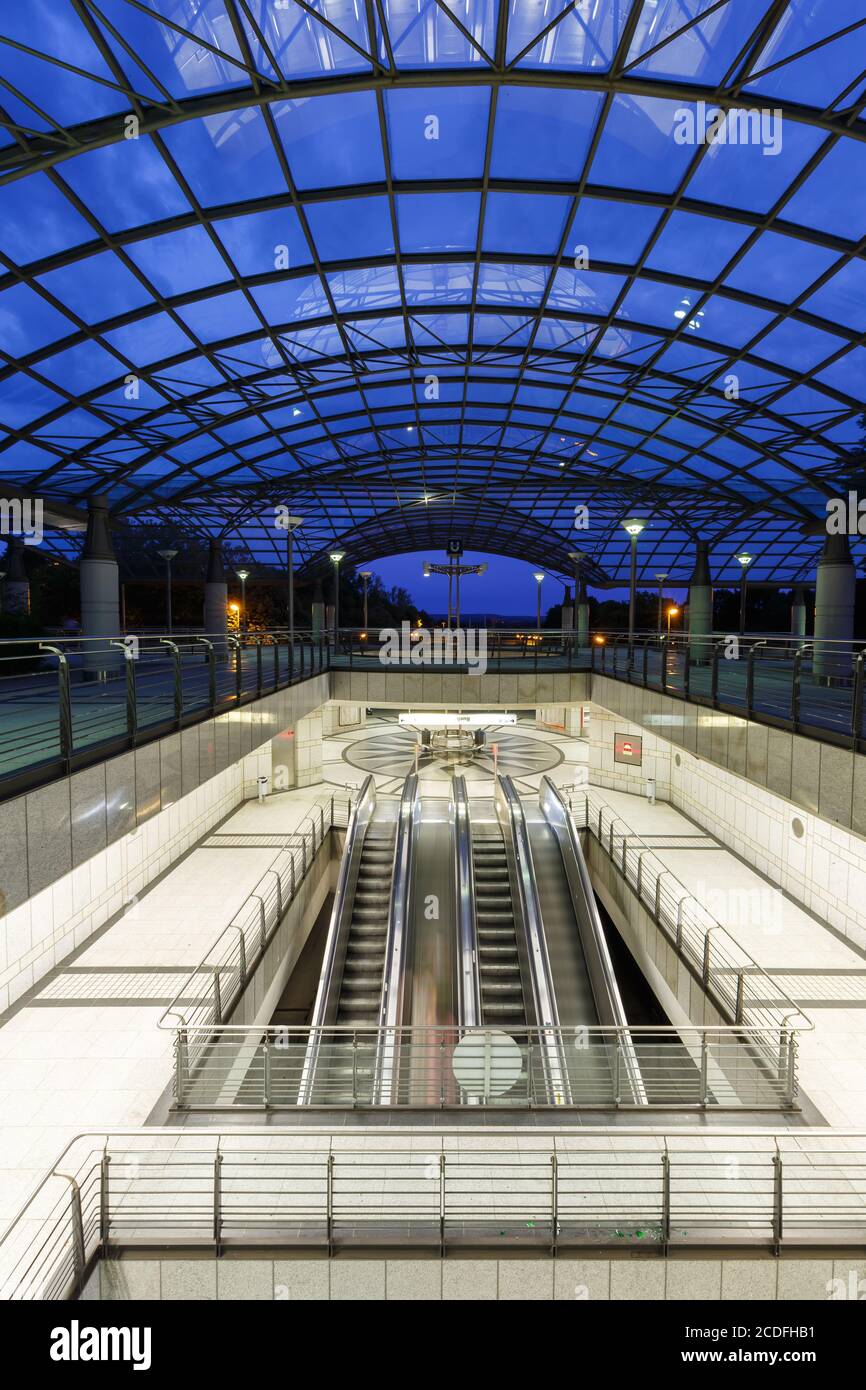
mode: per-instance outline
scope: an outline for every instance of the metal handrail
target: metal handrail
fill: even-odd
[[[524,937],[526,958],[533,999],[536,1025],[542,1029],[543,1054],[550,1096],[559,1104],[570,1104],[570,1092],[568,1071],[561,1053],[561,1044],[558,1036],[559,1018],[546,938],[544,931],[523,806],[510,777],[501,775],[497,779],[494,802],[497,818],[511,847],[518,893],[520,926]]]
[[[331,1014],[336,1015],[336,978],[341,966],[338,956],[342,944],[343,952],[353,905],[353,893],[367,829],[375,811],[377,797],[374,777],[368,776],[362,785],[349,818],[346,839],[337,881],[322,965],[311,1021],[313,1031],[331,1022]],[[306,1104],[310,1096],[318,1060],[317,1034],[311,1030],[310,1044],[305,1057],[298,1103]]]
[[[709,912],[679,881],[671,871],[658,860],[654,909],[655,919],[679,952],[704,974],[705,941],[711,935],[723,934],[739,961],[725,956],[717,969],[728,970],[766,982],[770,998],[777,997],[783,1002],[780,1011],[788,1018],[798,1018],[797,1031],[812,1031],[815,1023],[785,992],[728,929],[714,919]],[[637,874],[634,882],[628,877],[628,848],[653,857],[653,848],[604,802],[590,796],[586,789],[581,787],[568,790],[567,794],[570,807],[574,811],[574,800],[582,803],[585,827],[595,838],[630,885],[636,888]],[[667,877],[682,891],[676,899],[677,932],[673,938],[665,928],[663,916],[658,910],[660,903],[659,885],[662,875]],[[686,902],[694,903],[696,911],[695,916],[702,916],[707,925],[699,937],[699,948],[686,953],[682,906]],[[623,846],[621,861],[617,863],[613,843],[616,824],[623,828],[619,833]],[[606,810],[611,816],[609,832],[606,837],[603,829]],[[724,1007],[730,1008],[730,1002],[715,989],[715,994]],[[641,888],[645,887],[646,872],[641,870]],[[641,900],[646,906],[646,895],[642,892]],[[771,1009],[764,1007],[764,1013],[771,1013]]]
[[[471,843],[471,829],[468,798],[465,778],[455,775],[452,781],[452,796],[451,800],[453,875],[456,900],[458,1016],[465,1028],[479,1028],[482,1024],[482,1006],[475,904],[475,891]]]
[[[539,805],[559,844],[572,903],[575,921],[577,925],[598,1015],[602,1024],[623,1029],[624,1057],[629,1085],[635,1100],[645,1104],[647,1097],[628,1027],[627,1020],[584,855],[570,809],[549,777],[543,776],[539,792]]]
[[[386,1103],[391,1093],[397,1064],[395,1034],[402,1026],[405,1000],[411,966],[411,946],[412,920],[410,909],[413,873],[413,858],[420,807],[418,792],[418,776],[413,772],[405,778],[398,814],[382,987],[378,1016],[381,1038],[377,1055],[375,1092],[380,1103]]]
[[[199,963],[185,978],[159,1019],[157,1026],[164,1029],[189,1026],[193,1021],[182,1011],[182,1001],[203,975],[216,970],[218,983],[222,971],[237,971],[237,987],[233,993],[232,1003],[246,985],[249,974],[261,958],[313,861],[327,829],[336,828],[334,809],[337,799],[332,794],[317,805],[318,815],[308,811],[293,830],[284,832],[286,841],[227,925],[222,928]],[[246,928],[237,920],[253,917],[260,923],[254,951],[246,952]],[[276,877],[276,906],[271,928],[267,928],[265,903],[270,900],[266,881],[272,876]],[[284,855],[289,855],[290,893],[283,899],[282,880],[278,865]],[[232,950],[232,934],[240,931],[244,947],[243,954]],[[296,871],[297,840],[300,835],[301,872]],[[347,819],[351,813],[352,801],[351,796],[347,800]],[[308,835],[311,843],[311,853],[308,860],[306,849]],[[220,948],[227,941],[226,951],[220,956]],[[222,1012],[226,1011],[227,1001],[222,999]],[[329,812],[325,827],[325,807]],[[203,1007],[198,999],[194,1008]],[[311,830],[302,829],[309,822]]]
[[[557,1130],[539,1126],[527,1148],[525,1130],[502,1130],[465,1144],[465,1130],[439,1130],[418,1144],[411,1129],[359,1130],[335,1143],[329,1130],[230,1129],[224,1132],[155,1129],[80,1134],[69,1142],[51,1170],[34,1188],[0,1241],[0,1298],[12,1301],[75,1298],[98,1259],[130,1249],[250,1249],[317,1245],[325,1249],[380,1246],[399,1233],[403,1248],[431,1247],[443,1254],[454,1243],[543,1249],[548,1255],[565,1248],[708,1249],[725,1245],[763,1249],[846,1248],[866,1243],[866,1131],[856,1130],[767,1132],[756,1128],[651,1130],[630,1127]],[[101,1181],[108,1164],[116,1182]]]

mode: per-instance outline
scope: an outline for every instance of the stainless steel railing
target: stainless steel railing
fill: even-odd
[[[374,778],[370,776],[365,779],[353,804],[348,822],[346,841],[340,866],[318,987],[314,1003],[309,1043],[305,1057],[298,1098],[301,1105],[308,1103],[319,1059],[318,1044],[322,1027],[333,1022],[336,1016],[337,992],[345,958],[347,939],[360,860],[367,829],[375,811],[377,798]]]
[[[77,1295],[99,1258],[128,1249],[205,1249],[219,1256],[225,1248],[322,1247],[328,1251],[398,1242],[403,1249],[505,1246],[548,1251],[573,1248],[697,1249],[731,1244],[773,1250],[859,1246],[866,1242],[866,1132],[658,1131],[601,1128],[564,1135],[538,1129],[527,1147],[525,1131],[481,1135],[468,1147],[459,1132],[428,1132],[421,1146],[410,1132],[244,1131],[188,1133],[158,1129],[81,1135],[70,1143],[0,1240],[0,1295],[4,1300],[65,1299]]]
[[[795,1107],[797,1090],[797,1045],[795,1029],[751,1027],[528,1027],[508,1031],[435,1026],[383,1029],[336,1026],[326,1027],[231,1026],[179,1028],[176,1036],[175,1105],[188,1111],[291,1110],[296,1107],[444,1109],[481,1105],[501,1109],[555,1109],[564,1105],[584,1109],[777,1110]],[[383,1095],[377,1082],[379,1061],[387,1041],[393,1061],[389,1090]],[[560,1070],[560,1090],[550,1089],[550,1048]],[[306,1059],[313,1048],[319,1064],[304,1088]],[[635,1087],[633,1069],[637,1068],[641,1086]]]
[[[476,916],[469,802],[464,777],[455,775],[452,780],[451,818],[454,891],[456,896],[455,919],[457,926],[457,983],[459,1018],[466,1028],[479,1028],[482,1023],[482,1006]]]
[[[411,772],[405,779],[398,812],[393,871],[389,909],[381,1003],[379,1010],[379,1028],[377,1060],[375,1074],[375,1091],[379,1103],[388,1104],[392,1098],[399,1065],[399,1041],[404,1014],[404,1005],[411,966],[412,926],[411,902],[413,871],[413,857],[420,811],[417,774]]]
[[[647,843],[652,837],[638,835],[607,803],[582,787],[564,792],[578,828],[588,830],[652,916],[665,937],[691,969],[722,1015],[733,1024],[759,1028],[767,1039],[776,1031],[783,1051],[790,1034],[814,1029],[813,1021],[725,927],[680,883]],[[768,1066],[774,1067],[773,1055],[765,1049]]]
[[[348,824],[353,798],[348,794],[323,796],[311,812],[306,814],[295,829],[284,836],[285,842],[260,880],[231,921],[218,935],[198,965],[191,971],[158,1021],[158,1026],[165,1029],[184,1027],[199,1029],[221,1024],[230,1014],[267,949],[298,889],[309,871],[328,831]]]

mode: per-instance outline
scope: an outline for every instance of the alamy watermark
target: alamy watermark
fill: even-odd
[[[44,536],[43,516],[44,512],[43,500],[39,498],[0,498],[0,535],[21,537],[26,545],[40,545]]]
[[[740,146],[749,145],[760,146],[764,156],[777,156],[782,150],[783,114],[781,108],[733,108],[727,111],[700,100],[695,105],[677,109],[674,116],[674,140],[676,144],[695,146],[703,144]]]
[[[464,665],[475,675],[484,675],[487,669],[487,633],[485,629],[438,629],[412,628],[408,621],[404,621],[399,630],[395,628],[382,629],[379,633],[380,650],[379,659],[382,666],[441,666]]]

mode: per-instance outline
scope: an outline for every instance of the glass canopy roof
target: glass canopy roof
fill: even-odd
[[[567,571],[569,550],[581,549],[613,580],[627,574],[626,515],[645,517],[640,575],[689,576],[697,535],[710,539],[716,579],[737,578],[736,550],[749,547],[755,579],[793,580],[813,574],[828,498],[866,478],[862,417],[866,407],[866,0],[211,0],[25,0],[0,17],[0,482],[74,504],[106,492],[118,517],[234,539],[257,561],[282,561],[285,534],[273,523],[277,504],[303,516],[300,557],[314,568],[337,543],[350,560],[463,542]]]

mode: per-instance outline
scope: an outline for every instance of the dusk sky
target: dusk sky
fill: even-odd
[[[528,618],[535,614],[536,584],[532,574],[544,568],[524,561],[478,551],[466,551],[461,563],[473,564],[488,563],[488,572],[482,577],[466,577],[461,584],[461,610],[464,614],[486,613]],[[387,588],[399,584],[408,589],[414,601],[428,611],[443,614],[447,611],[447,577],[434,575],[425,580],[422,572],[423,562],[447,563],[445,552],[431,551],[405,554],[369,562],[364,566],[380,576]],[[563,599],[563,586],[555,571],[545,571],[546,577],[542,584],[542,612]],[[599,590],[598,597],[627,598],[627,588],[616,590]],[[680,586],[671,587],[679,596]]]

